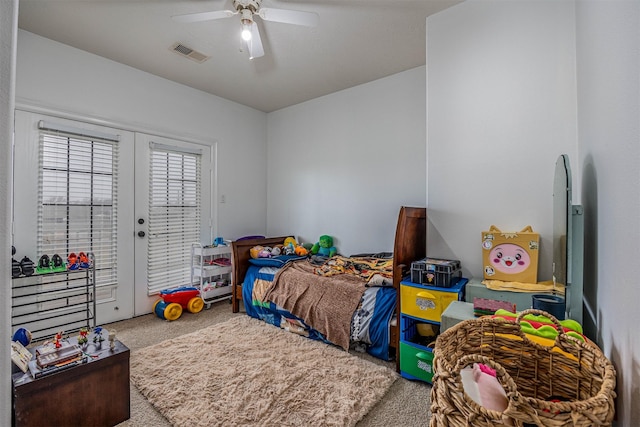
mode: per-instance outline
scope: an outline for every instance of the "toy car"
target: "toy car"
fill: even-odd
[[[160,299],[154,304],[153,311],[161,319],[172,321],[177,319],[181,316],[183,309],[187,309],[190,313],[198,313],[204,308],[204,302],[200,295],[200,291],[194,287],[184,286],[178,288],[166,290],[160,292]]]

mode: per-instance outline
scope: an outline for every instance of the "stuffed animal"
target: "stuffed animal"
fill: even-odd
[[[285,241],[285,245],[279,244],[272,247],[258,245],[251,248],[250,253],[251,258],[266,258],[277,257],[281,255],[293,255],[306,256],[309,252],[303,247],[298,245],[294,238],[287,238]]]
[[[284,241],[283,245],[286,246],[290,246],[291,244],[294,248],[299,245],[298,244],[294,237],[287,237]]]
[[[282,254],[285,255],[293,255],[295,254],[295,250],[298,245],[297,241],[292,237],[287,237],[284,241],[282,250]]]
[[[336,255],[337,249],[333,245],[333,237],[326,235],[322,235],[317,243],[313,245],[311,249],[311,253],[315,255],[317,254],[328,257],[332,257]]]
[[[495,371],[491,368],[483,364],[474,363],[473,368],[473,376],[479,390],[481,402],[482,406],[492,410],[503,412],[507,408],[508,404],[506,393],[504,389],[497,379]]]
[[[259,258],[260,253],[264,250],[264,247],[259,245],[257,246],[255,246],[250,249],[250,256],[255,259]]]
[[[461,375],[464,389],[468,396],[472,398],[477,403],[487,409],[500,412],[504,412],[508,406],[508,399],[505,390],[496,377],[496,372],[490,367],[486,365],[478,363],[474,363],[472,367],[468,367],[461,370]],[[512,425],[511,422],[506,422],[507,425]]]
[[[296,246],[294,250],[294,253],[299,256],[305,256],[309,253],[307,249],[302,246]]]
[[[261,251],[259,251],[258,256],[258,258],[269,258],[271,257],[272,249],[271,247],[263,247]]]

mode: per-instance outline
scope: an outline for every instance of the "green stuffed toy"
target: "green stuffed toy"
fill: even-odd
[[[333,245],[333,237],[326,235],[322,235],[317,243],[313,245],[311,249],[311,253],[315,255],[319,255],[329,257],[334,257],[337,253],[337,249]]]

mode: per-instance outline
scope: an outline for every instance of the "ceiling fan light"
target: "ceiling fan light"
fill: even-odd
[[[246,22],[243,19],[242,26],[241,36],[244,41],[250,41],[252,37],[252,29],[251,27],[252,21]]]

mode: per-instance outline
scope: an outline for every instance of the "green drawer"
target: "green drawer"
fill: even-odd
[[[421,346],[415,346],[402,341],[400,343],[400,366],[401,376],[408,379],[415,379],[425,381],[431,383],[433,376],[433,353],[431,349]]]

